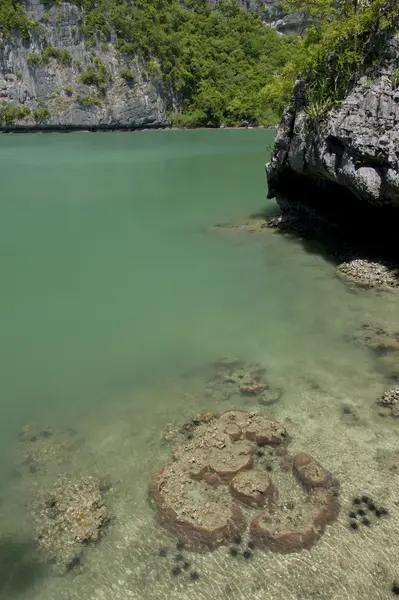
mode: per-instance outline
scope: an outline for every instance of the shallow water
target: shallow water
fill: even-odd
[[[307,252],[300,243],[271,232],[248,234],[207,228],[216,222],[243,219],[266,205],[274,211],[273,203],[265,201],[264,162],[274,133],[260,130],[9,136],[0,136],[0,227],[2,292],[0,299],[2,410],[0,424],[1,477],[0,554],[0,597],[11,600],[124,599],[264,599],[377,600],[391,597],[391,584],[399,572],[396,561],[399,548],[399,477],[377,458],[382,454],[399,452],[397,421],[377,416],[375,400],[398,373],[394,357],[378,356],[350,338],[363,323],[377,323],[398,330],[397,293],[356,292],[335,277],[333,266],[318,253]],[[160,439],[171,423],[178,426],[199,413],[235,407],[261,411],[284,422],[292,437],[292,450],[310,452],[341,480],[342,514],[312,550],[284,556],[260,551],[249,561],[231,559],[225,548],[190,557],[201,578],[197,581],[170,575],[173,560],[158,557],[160,543],[173,547],[175,540],[160,528],[146,494],[151,475],[171,456],[173,445]],[[108,496],[113,518],[104,538],[84,553],[83,569],[55,576],[32,549],[32,503],[39,487],[50,484],[58,474],[108,476],[114,485]],[[236,354],[266,367],[269,384],[284,391],[280,401],[263,408],[256,399],[239,396],[229,400],[207,394],[204,368],[219,356]],[[33,421],[53,427],[73,426],[80,444],[62,464],[52,464],[40,474],[19,467],[19,427]],[[354,532],[349,529],[347,515],[353,495],[366,492],[389,509],[390,517]],[[342,409],[350,404],[351,415]]]

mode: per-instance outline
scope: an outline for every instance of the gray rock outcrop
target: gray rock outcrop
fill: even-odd
[[[286,34],[297,34],[302,35],[309,24],[309,19],[307,15],[302,12],[286,13],[281,6],[281,2],[274,0],[266,0],[264,3],[263,15],[266,22],[271,26],[281,33]]]
[[[360,78],[351,91],[339,106],[319,118],[312,118],[306,112],[305,85],[304,81],[297,81],[294,90],[294,101],[286,110],[278,129],[272,159],[266,167],[270,199],[275,197],[284,213],[303,211],[314,216],[324,217],[328,222],[350,228],[352,232],[368,234],[372,231],[386,238],[389,230],[394,227],[399,211],[399,41],[397,37],[387,41],[378,71],[378,76]],[[380,226],[384,227],[383,232],[378,231]]]
[[[280,0],[238,0],[241,7],[251,12],[257,13],[262,19],[264,23],[276,29],[279,33],[286,34],[297,34],[302,35],[309,24],[309,18],[304,12],[300,11],[288,13],[282,7]],[[210,0],[211,6],[216,4],[216,0]]]
[[[80,29],[83,19],[82,9],[70,3],[45,5],[38,0],[24,0],[24,13],[33,20],[39,22],[39,26],[32,29],[30,39],[26,41],[18,31],[10,40],[4,40],[0,61],[0,102],[29,108],[31,112],[20,124],[26,127],[38,125],[38,120],[33,114],[40,114],[37,109],[48,110],[40,120],[40,127],[92,128],[135,127],[161,126],[166,124],[166,103],[168,92],[161,79],[148,78],[138,58],[129,61],[118,54],[113,40],[106,46],[102,46],[100,38],[92,50],[87,47],[84,36]],[[81,71],[94,66],[97,62],[104,66],[109,77],[106,96],[100,97],[96,85],[86,85],[78,81]],[[32,57],[40,58],[42,52],[47,46],[65,51],[68,60],[63,62],[51,56],[45,64],[40,60],[32,61]]]

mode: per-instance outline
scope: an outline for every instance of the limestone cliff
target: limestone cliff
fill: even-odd
[[[309,23],[309,17],[302,11],[288,13],[282,8],[280,0],[239,0],[239,4],[245,9],[259,14],[267,25],[274,27],[278,31],[283,34],[297,34],[302,35]]]
[[[100,127],[132,127],[159,126],[166,123],[166,103],[168,91],[160,80],[146,77],[143,66],[138,59],[128,64],[117,53],[112,43],[104,49],[99,40],[95,47],[89,50],[80,27],[83,20],[82,12],[76,5],[65,3],[46,6],[38,0],[24,0],[24,13],[40,24],[32,30],[28,41],[17,31],[10,40],[4,40],[0,61],[0,100],[16,106],[28,106],[32,113],[22,120],[24,126],[83,128]],[[109,77],[106,97],[98,101],[96,86],[79,83],[79,75],[83,70],[97,64],[103,65]],[[43,50],[49,47],[64,51],[59,57],[48,56],[43,60]]]
[[[84,14],[82,9],[74,3],[62,2],[47,2],[39,0],[22,0],[23,13],[36,24],[25,38],[19,30],[14,30],[11,36],[0,40],[0,113],[9,107],[20,109],[26,113],[12,114],[10,120],[0,118],[0,129],[49,128],[83,129],[112,128],[161,127],[167,125],[167,113],[178,109],[181,101],[157,72],[149,74],[140,58],[128,57],[117,51],[116,34],[111,30],[106,45],[99,31],[94,44],[84,34]],[[251,11],[261,14],[265,22],[283,30],[284,17],[276,8],[278,0],[269,0],[265,3],[259,0],[240,0],[241,6]],[[89,71],[91,76],[82,79],[82,74]],[[103,94],[99,88],[102,78],[104,85]],[[290,24],[287,31],[293,30]]]
[[[331,223],[368,235],[373,231],[374,240],[380,233],[386,240],[390,226],[395,227],[399,212],[399,40],[396,36],[387,42],[380,62],[369,76],[360,78],[342,103],[325,115],[318,118],[310,117],[306,109],[306,82],[297,81],[292,104],[286,109],[277,132],[274,152],[270,162],[266,167],[270,198],[276,197],[284,212],[303,210],[325,218]],[[384,229],[379,231],[380,224]]]
[[[299,12],[286,13],[281,7],[281,2],[276,2],[276,0],[265,0],[264,5],[264,13],[266,22],[277,29],[280,33],[287,34],[297,34],[302,35],[309,24],[309,17],[304,13],[299,11]]]

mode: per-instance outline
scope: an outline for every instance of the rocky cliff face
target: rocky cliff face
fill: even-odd
[[[247,10],[258,13],[266,24],[274,28],[281,33],[286,34],[297,34],[302,35],[309,23],[307,16],[302,12],[291,13],[289,14],[282,9],[280,0],[238,0],[241,7]]]
[[[397,223],[399,208],[399,38],[388,41],[378,70],[378,77],[362,77],[341,104],[325,116],[316,119],[308,116],[305,107],[305,83],[300,81],[296,83],[293,103],[285,112],[277,133],[274,152],[270,163],[266,166],[270,198],[276,197],[284,212],[303,210],[324,217],[329,221],[354,232],[363,233],[367,236],[372,232],[384,235]],[[383,227],[383,231],[378,231],[379,226]]]
[[[302,35],[309,24],[309,20],[305,13],[299,12],[286,14],[281,7],[281,3],[274,0],[267,0],[264,2],[265,12],[265,21],[271,26],[276,28],[280,33],[287,34],[297,34]]]
[[[18,32],[12,40],[4,42],[0,60],[0,100],[21,107],[29,107],[31,113],[18,124],[26,126],[82,128],[101,127],[134,127],[161,126],[166,123],[166,101],[170,99],[167,90],[160,80],[145,77],[143,66],[138,59],[128,63],[118,55],[112,43],[104,49],[99,41],[93,49],[87,49],[80,27],[83,19],[82,11],[76,6],[68,3],[47,7],[37,0],[24,0],[25,13],[33,20],[39,22],[39,26],[33,29],[29,40],[25,40]],[[85,85],[78,80],[81,71],[97,64],[103,65],[109,77],[106,96],[101,98],[95,85]],[[64,56],[43,58],[43,51],[47,46],[65,51]]]
[[[116,52],[116,36],[111,33],[110,44],[103,45],[99,37],[94,47],[89,47],[82,32],[83,12],[77,5],[68,3],[58,3],[45,4],[39,0],[23,0],[24,13],[38,25],[31,30],[30,39],[24,39],[18,31],[11,39],[0,40],[0,111],[8,105],[24,109],[28,115],[13,119],[16,125],[3,124],[3,128],[77,128],[82,129],[109,128],[161,127],[167,125],[167,109],[174,110],[179,107],[179,99],[174,96],[161,77],[149,76],[139,58],[133,60],[125,58]],[[244,8],[260,13],[266,22],[283,31],[286,21],[277,8],[278,0],[267,0],[266,4],[260,0],[239,0]],[[81,82],[81,73],[91,68],[101,70],[106,78],[106,94],[99,93],[98,85]],[[292,24],[287,26],[286,31],[292,32]]]

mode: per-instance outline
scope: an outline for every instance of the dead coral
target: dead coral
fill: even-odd
[[[195,550],[213,549],[223,544],[232,543],[248,529],[255,544],[279,552],[294,552],[313,545],[324,531],[326,525],[334,520],[338,513],[338,484],[333,476],[308,454],[299,454],[292,458],[288,455],[287,448],[289,437],[285,429],[280,423],[268,419],[259,413],[240,410],[230,410],[197,427],[193,433],[193,439],[176,448],[171,461],[158,472],[151,483],[151,490],[161,523],[175,534],[188,547]],[[265,447],[278,456],[283,472],[287,465],[308,495],[306,501],[300,503],[287,513],[286,503],[278,504],[278,492],[270,475],[261,469],[264,452],[259,450],[260,445]]]
[[[34,511],[33,515],[38,546],[42,553],[61,571],[69,570],[70,565],[80,563],[83,547],[90,542],[94,542],[99,539],[105,526],[110,521],[110,514],[105,502],[102,482],[92,477],[83,477],[79,479],[68,479],[62,475],[51,487],[40,492],[34,503]]]

